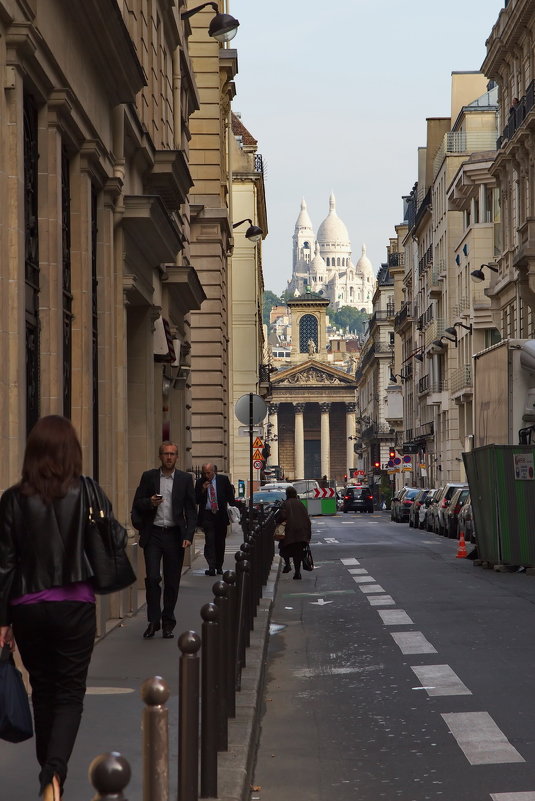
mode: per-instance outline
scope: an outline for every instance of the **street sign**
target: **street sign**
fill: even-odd
[[[401,463],[401,458],[397,457],[393,460],[395,466],[399,466]]]
[[[252,424],[257,425],[263,421],[267,415],[268,407],[264,400],[260,396],[253,393],[248,393],[239,398],[235,405],[235,414],[240,423],[247,425],[249,424],[251,415],[251,395],[252,397]]]
[[[261,450],[256,449],[253,453],[253,455],[252,457],[254,461],[262,461],[262,455],[260,451]]]
[[[261,449],[263,446],[263,442],[261,438],[257,436],[253,443],[253,448],[257,449],[255,448]]]
[[[263,464],[262,460],[253,460],[253,468],[256,470],[261,470],[263,466]]]
[[[335,492],[334,488],[314,488],[314,498],[331,498],[335,496]]]
[[[249,426],[244,425],[238,427],[238,436],[249,436]],[[253,426],[252,432],[254,436],[263,434],[263,430],[262,426]]]

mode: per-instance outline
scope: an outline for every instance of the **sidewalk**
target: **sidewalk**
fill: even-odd
[[[125,794],[129,801],[142,801],[142,742],[141,721],[143,706],[139,691],[144,679],[156,675],[162,676],[170,685],[169,712],[170,765],[170,799],[176,798],[177,786],[178,661],[180,654],[176,637],[189,628],[201,633],[200,608],[213,599],[212,587],[216,579],[205,576],[206,565],[201,549],[192,560],[192,566],[182,577],[177,610],[177,624],[174,640],[164,640],[159,631],[152,640],[144,640],[142,636],[147,624],[144,606],[136,615],[126,618],[96,644],[90,668],[84,714],[76,745],[70,761],[64,801],[89,801],[95,793],[87,778],[88,766],[93,758],[104,751],[119,751],[130,762],[132,777]],[[229,721],[229,751],[219,754],[219,798],[240,801],[249,798],[250,770],[257,742],[258,728],[257,698],[262,686],[265,657],[273,597],[279,562],[276,556],[259,608],[247,655],[247,666],[242,673],[242,689],[236,696],[236,718]],[[34,752],[34,740],[15,745],[0,741],[1,797],[13,801],[30,801],[38,796],[38,767]],[[234,555],[243,541],[242,529],[234,524],[232,534],[227,538],[224,569],[234,569]]]

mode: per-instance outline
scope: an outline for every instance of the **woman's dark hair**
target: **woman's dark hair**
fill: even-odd
[[[296,498],[298,497],[296,489],[292,486],[288,486],[287,488],[286,486],[286,497],[289,498]]]
[[[70,421],[60,415],[50,415],[39,419],[30,432],[25,449],[20,486],[21,493],[25,495],[39,495],[46,504],[51,503],[54,499],[64,497],[71,486],[77,483],[82,471],[82,451],[76,432]]]

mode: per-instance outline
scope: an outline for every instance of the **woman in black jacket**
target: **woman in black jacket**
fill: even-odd
[[[16,642],[31,683],[37,759],[40,765],[40,792],[46,801],[59,801],[67,773],[67,767],[81,720],[87,675],[96,633],[95,597],[91,579],[92,572],[82,548],[88,511],[81,489],[82,451],[72,423],[63,417],[52,415],[38,421],[30,433],[25,450],[21,481],[4,492],[0,500],[0,648],[7,642],[13,650]]]
[[[294,562],[294,579],[301,579],[301,566],[304,546],[311,541],[311,522],[307,510],[298,498],[296,489],[291,486],[286,488],[287,499],[281,504],[278,515],[277,522],[286,522],[285,535],[280,544],[280,553],[287,565],[291,556]]]

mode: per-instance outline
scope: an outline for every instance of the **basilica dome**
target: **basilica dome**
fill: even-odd
[[[366,254],[366,246],[364,243],[362,246],[362,254],[358,261],[356,265],[356,269],[361,272],[365,274],[369,275],[373,274],[373,267],[371,262]]]
[[[332,192],[329,199],[329,213],[319,227],[317,236],[317,240],[320,245],[336,245],[350,248],[350,244],[348,232],[346,226],[338,216],[336,212],[335,197]]]

